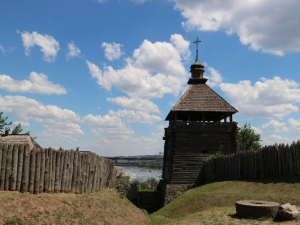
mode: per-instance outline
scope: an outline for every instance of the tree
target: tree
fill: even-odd
[[[9,126],[12,125],[13,122],[12,121],[10,122],[6,122],[8,119],[8,117],[3,117],[3,112],[0,112],[0,133],[4,134],[3,133],[3,128],[4,130],[5,126]],[[23,129],[20,123],[13,128],[15,129],[13,129],[11,134],[14,135],[21,134],[23,131]],[[30,135],[30,131],[28,131],[23,134],[27,135]],[[33,139],[35,139],[38,137],[33,137]]]
[[[11,122],[6,122],[8,118],[9,117],[3,117],[3,112],[0,112],[0,133],[4,133],[3,130],[5,127],[5,126],[9,126],[13,123]]]
[[[17,125],[16,125],[14,129],[13,129],[11,134],[14,135],[19,134],[23,132],[23,130],[20,123]],[[30,135],[30,132],[29,131],[24,134]]]
[[[239,146],[240,150],[259,150],[261,146],[259,142],[261,141],[261,137],[260,134],[255,133],[250,124],[247,123],[246,122],[242,128],[239,128],[239,139],[238,137]]]

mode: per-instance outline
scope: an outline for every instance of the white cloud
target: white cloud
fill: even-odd
[[[273,134],[267,137],[263,138],[262,143],[264,145],[274,145],[275,143],[279,144],[282,143],[286,144],[290,144],[294,141],[296,141],[292,138],[288,137],[283,137],[279,135],[277,135]]]
[[[70,110],[60,108],[54,105],[44,105],[34,99],[29,98],[22,96],[10,96],[8,95],[4,97],[0,95],[0,111],[4,111],[6,114],[10,115],[15,118],[22,121],[27,121],[30,119],[42,124],[47,130],[38,134],[42,136],[42,135],[47,136],[46,134],[51,134],[57,138],[51,140],[59,139],[70,136],[74,135],[76,136],[84,134],[80,127],[77,123],[81,122],[80,121],[80,117],[74,112]]]
[[[186,82],[186,79],[160,74],[151,75],[149,71],[143,69],[135,68],[132,64],[128,63],[123,69],[117,70],[110,66],[105,66],[103,72],[98,66],[88,61],[87,62],[91,76],[97,79],[97,83],[104,88],[108,90],[113,86],[118,90],[124,92],[132,97],[147,98],[162,98],[166,94],[171,94],[178,95],[178,94],[182,87],[182,84]]]
[[[264,133],[263,132],[260,128],[253,126],[251,126],[251,127],[255,133],[260,134]]]
[[[127,64],[121,69],[116,70],[110,66],[104,66],[103,71],[96,65],[88,61],[86,61],[91,74],[93,78],[97,79],[97,83],[102,87],[108,90],[113,86],[118,90],[124,92],[132,97],[147,98],[160,98],[167,94],[172,94],[177,95],[182,89],[187,80],[188,74],[183,65],[181,57],[183,52],[188,52],[183,50],[188,47],[187,42],[181,39],[178,34],[172,37],[174,44],[176,41],[176,48],[173,44],[165,42],[158,42],[152,43],[146,40],[142,43],[140,47],[134,51],[132,58],[127,58],[126,60]]]
[[[121,120],[119,117],[112,115],[107,115],[103,116],[99,115],[95,116],[91,114],[89,114],[83,118],[83,122],[90,125],[102,127],[121,127],[125,125]]]
[[[24,48],[25,48],[25,53],[28,57],[30,54],[30,48],[34,47],[36,45],[40,47],[44,55],[43,56],[44,60],[48,62],[54,62],[58,51],[60,50],[59,46],[59,42],[54,39],[53,37],[46,34],[44,35],[39,34],[35,31],[30,34],[29,32],[25,31],[21,33],[21,35],[22,39]]]
[[[151,0],[130,0],[130,1],[135,3],[142,4],[148,1],[153,1]]]
[[[122,156],[135,155],[158,154],[159,149],[163,149],[163,141],[158,141],[154,139],[142,136],[137,138],[133,137],[132,138],[132,134],[128,135],[126,131],[124,132],[122,136],[115,136],[114,139],[107,139],[101,135],[105,135],[105,132],[99,134],[97,129],[94,133],[99,135],[99,139],[93,142],[85,143],[80,146],[80,149],[88,149],[100,155],[107,156],[111,156],[122,155]]]
[[[54,84],[50,81],[49,81],[47,76],[45,74],[41,73],[39,74],[35,72],[31,72],[29,76],[29,80],[15,80],[9,76],[7,75],[0,75],[0,88],[10,92],[18,92],[25,93],[23,92],[31,93],[48,94],[48,95],[52,94],[56,94],[58,95],[67,93],[66,89],[58,84]]]
[[[124,122],[116,115],[111,114],[102,116],[100,115],[95,116],[91,114],[89,114],[83,118],[83,122],[92,126],[96,128],[92,129],[92,133],[96,136],[100,137],[102,141],[107,142],[111,142],[113,138],[114,139],[118,139],[119,138],[124,139],[128,138],[135,133],[135,132],[128,127],[126,127]]]
[[[156,132],[151,132],[151,134],[155,139],[160,140],[162,141],[165,134],[165,130],[163,129],[168,127],[167,123],[166,125],[160,125],[156,126]],[[162,150],[163,152],[163,149]]]
[[[140,111],[126,110],[119,110],[117,111],[109,110],[109,114],[113,116],[123,117],[127,119],[125,120],[130,123],[140,123],[151,124],[155,122],[163,120],[158,116],[154,115],[151,115]]]
[[[186,40],[181,36],[183,35],[177,34],[172,34],[170,40],[173,45],[183,57],[185,61],[186,60],[190,58],[191,53],[189,49],[190,42]]]
[[[261,50],[265,52],[277,55],[283,55],[287,53],[296,52],[300,52],[300,41],[298,37],[300,36],[300,24],[296,21],[300,21],[300,14],[297,12],[300,7],[300,2],[295,0],[288,1],[276,0],[225,0],[221,1],[217,0],[172,0],[175,4],[174,8],[181,11],[182,16],[188,20],[181,24],[188,30],[215,31],[224,30],[229,34],[236,33],[239,37],[242,44],[249,44],[253,50]]]
[[[88,149],[97,153],[100,155],[131,155],[148,154],[154,153],[148,151],[155,149],[161,149],[163,145],[163,141],[159,142],[156,138],[143,137],[145,136],[138,137],[134,137],[135,133],[130,127],[125,126],[125,122],[121,120],[122,117],[132,119],[132,116],[139,117],[138,112],[136,113],[131,111],[123,110],[116,111],[109,111],[109,115],[102,116],[98,115],[95,116],[90,114],[84,117],[82,121],[94,127],[91,131],[98,139],[95,142],[85,143],[80,146],[81,149]]]
[[[73,41],[72,40],[69,44],[68,42],[68,46],[69,52],[67,54],[67,61],[72,58],[75,57],[79,57],[81,53],[80,49],[75,45]]]
[[[288,130],[285,123],[281,123],[275,120],[270,120],[272,121],[268,121],[270,122],[262,125],[262,129],[270,132],[277,132],[275,133],[282,132],[287,132]]]
[[[298,136],[300,133],[300,119],[289,118],[287,122],[283,122],[281,123],[275,120],[272,120],[268,122],[270,123],[263,124],[262,127],[263,129],[268,131],[270,132],[274,132],[278,133],[283,132],[296,132]]]
[[[0,51],[3,51],[1,52],[6,53],[6,51],[2,45],[1,44],[0,42]]]
[[[171,35],[171,43],[165,42],[157,42],[153,43],[147,40],[142,43],[139,48],[134,50],[133,55],[133,65],[138,68],[165,74],[169,74],[181,76],[187,76],[187,74],[183,64],[182,63],[181,54],[185,57],[190,54],[188,47],[189,47],[189,42],[184,40],[182,36],[178,34]]]
[[[207,83],[208,85],[212,87],[217,87],[221,82],[222,84],[223,78],[219,72],[215,69],[211,67],[208,67],[207,72],[208,70],[209,74],[205,74],[205,76],[209,79]]]
[[[159,109],[157,105],[150,101],[145,99],[135,98],[128,98],[124,96],[123,97],[109,98],[107,98],[107,101],[112,102],[122,107],[127,109],[141,111],[147,113],[160,113]]]
[[[121,58],[119,57],[125,53],[121,51],[121,47],[124,45],[117,43],[109,43],[103,42],[102,45],[103,49],[104,47],[105,56],[107,59],[111,61],[115,59],[118,59]]]
[[[13,121],[13,124],[16,125],[21,124],[22,128],[24,126],[30,126],[30,125],[29,121]]]
[[[253,116],[267,118],[273,118],[277,117],[281,118],[299,110],[297,106],[294,105],[295,103],[300,102],[300,89],[298,89],[299,84],[294,81],[287,79],[283,80],[279,77],[275,77],[272,79],[268,79],[262,78],[262,81],[258,81],[252,86],[250,81],[246,80],[240,82],[236,84],[228,83],[223,83],[219,85],[221,89],[229,99],[235,107],[239,110],[239,114],[247,116]]]

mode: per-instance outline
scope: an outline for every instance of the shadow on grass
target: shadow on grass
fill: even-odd
[[[238,216],[235,212],[235,214],[228,214],[229,217],[233,219],[243,220],[246,219],[260,221],[271,220],[275,223],[282,223],[290,221],[299,221],[299,225],[300,223],[300,217],[293,220],[285,220],[281,219],[278,215],[274,216],[276,217],[272,219],[273,218],[264,217],[254,218],[250,217],[246,218]],[[242,225],[242,222],[241,223]]]
[[[272,178],[258,178],[240,179],[235,179],[231,180],[229,179],[223,181],[242,181],[247,182],[260,183],[264,184],[275,183],[275,184],[280,183],[284,183],[295,184],[300,182],[300,176],[292,176],[290,177]],[[221,181],[214,181],[217,182],[223,182]],[[212,183],[214,183],[213,181]]]

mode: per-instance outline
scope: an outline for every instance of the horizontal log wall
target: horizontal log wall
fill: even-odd
[[[82,152],[71,150],[55,150],[51,148],[45,149],[39,149],[33,148],[31,151],[29,145],[17,144],[0,144],[0,190],[5,190],[27,192],[34,193],[53,192],[58,193],[62,192],[69,193],[76,193],[93,192],[98,189],[103,188],[111,188],[115,187],[116,171],[114,167],[114,161],[99,156],[91,152]]]
[[[186,184],[193,183],[198,184],[202,183],[201,177],[199,175],[204,164],[207,159],[208,155],[218,152],[225,154],[234,153],[237,149],[236,139],[237,123],[205,122],[194,122],[178,121],[170,123],[169,127],[165,129],[165,135],[164,158],[163,177],[167,182],[169,184]]]
[[[221,155],[216,159],[205,162],[204,167],[204,171],[205,183],[209,183],[217,181],[260,178],[277,178],[291,176],[300,176],[300,141],[289,146],[283,144],[263,147],[258,151],[241,151],[234,154]]]

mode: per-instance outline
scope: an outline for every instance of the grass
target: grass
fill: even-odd
[[[145,211],[137,208],[126,198],[120,196],[117,191],[111,191],[103,189],[93,193],[88,193],[80,195],[70,194],[42,194],[36,195],[13,192],[0,192],[0,224],[10,225],[40,224],[105,224],[110,225],[120,224],[124,225],[129,224],[161,225],[165,224],[182,225],[213,225],[266,224],[292,225],[300,224],[300,217],[293,221],[288,222],[280,221],[277,217],[273,220],[269,218],[247,219],[237,217],[235,209],[235,202],[238,200],[248,199],[274,201],[281,204],[288,203],[294,204],[300,207],[300,177],[291,177],[282,179],[268,179],[241,181],[232,181],[218,182],[191,189],[183,194],[163,208],[151,215],[146,214]]]
[[[235,213],[235,202],[239,200],[249,199],[270,201],[274,201],[281,204],[288,203],[300,206],[300,177],[289,177],[291,178],[277,179],[266,179],[242,181],[229,181],[212,183],[196,188],[190,190],[186,192],[157,212],[151,215],[153,225],[154,224],[260,224],[263,220],[265,224],[274,223],[271,219],[267,218],[249,219],[242,219],[237,217]],[[297,220],[286,223],[289,224],[300,224],[300,218],[297,218]],[[285,222],[277,220],[275,222],[279,222],[285,225]]]

